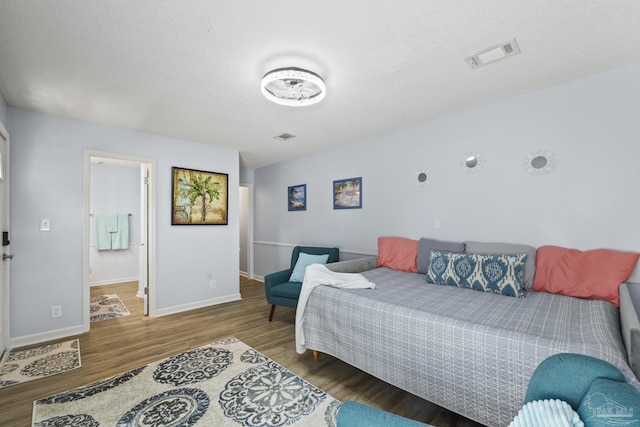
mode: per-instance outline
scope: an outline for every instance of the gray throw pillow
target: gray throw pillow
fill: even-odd
[[[505,254],[509,255],[520,254],[527,254],[524,270],[524,285],[525,289],[532,289],[535,272],[537,249],[528,245],[507,243],[489,242],[466,242],[466,253],[485,254]]]
[[[432,250],[445,251],[457,253],[461,253],[465,252],[465,244],[461,242],[442,241],[428,238],[421,238],[418,245],[417,266],[418,273],[425,274],[429,271],[430,259],[430,255]]]

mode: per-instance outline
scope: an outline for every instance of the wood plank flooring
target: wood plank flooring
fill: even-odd
[[[321,354],[319,360],[314,360],[310,350],[301,356],[295,352],[294,332],[295,310],[277,306],[272,323],[268,321],[270,306],[265,301],[263,283],[240,277],[241,300],[164,317],[152,318],[143,316],[142,300],[136,297],[137,282],[92,287],[92,295],[117,293],[130,311],[130,316],[92,323],[90,332],[76,337],[80,339],[82,367],[73,371],[0,389],[0,426],[20,427],[31,425],[32,405],[34,400],[90,383],[229,336],[234,336],[322,389],[339,400],[356,400],[410,418],[441,427],[477,427],[482,426],[381,381],[329,355]]]

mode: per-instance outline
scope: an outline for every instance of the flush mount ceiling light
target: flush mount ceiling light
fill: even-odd
[[[314,104],[320,101],[325,97],[326,91],[325,85],[323,79],[315,73],[297,68],[282,68],[271,71],[264,76],[261,83],[261,89],[264,96],[269,100],[281,105],[294,106],[306,106]]]
[[[511,40],[511,41],[494,46],[484,50],[476,54],[466,58],[466,61],[471,68],[476,68],[521,53],[520,49],[515,39]]]

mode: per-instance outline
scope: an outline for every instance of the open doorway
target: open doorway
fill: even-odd
[[[85,153],[85,204],[84,270],[84,312],[83,321],[85,330],[90,330],[92,318],[110,318],[109,310],[99,315],[94,311],[98,305],[92,303],[92,296],[104,297],[105,306],[118,306],[108,295],[114,295],[114,288],[128,294],[134,293],[137,298],[128,298],[128,303],[137,305],[130,308],[132,312],[154,315],[155,303],[153,296],[155,266],[153,261],[155,252],[152,233],[155,215],[155,209],[150,188],[153,182],[154,160],[103,152],[87,151]]]
[[[239,195],[240,237],[239,259],[240,275],[253,279],[253,220],[253,187],[249,184],[240,184]]]

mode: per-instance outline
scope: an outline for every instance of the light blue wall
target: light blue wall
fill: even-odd
[[[139,163],[121,164],[111,164],[102,161],[98,162],[92,161],[90,167],[90,217],[89,264],[90,270],[89,279],[91,286],[98,285],[127,282],[136,280],[140,277],[141,205],[141,175]],[[127,248],[116,250],[97,250],[96,245],[96,220],[100,214],[119,214],[128,214],[126,222],[129,244]]]
[[[240,167],[240,183],[245,184],[253,184],[254,180],[254,169],[244,168]]]
[[[13,255],[11,285],[11,340],[59,331],[72,330],[82,324],[82,290],[83,210],[83,151],[87,149],[156,159],[157,251],[157,309],[180,311],[198,303],[239,293],[238,262],[238,199],[239,157],[237,151],[30,112],[10,107],[8,113],[12,143],[11,215],[12,247]],[[229,173],[229,226],[170,226],[171,166]],[[52,232],[39,232],[40,218],[50,218]],[[51,305],[62,305],[63,317],[50,319]],[[217,289],[209,290],[209,280],[217,280]]]
[[[549,244],[578,248],[583,250],[600,247],[640,251],[640,165],[639,117],[640,81],[640,64],[633,64],[386,134],[359,141],[309,156],[255,170],[255,274],[261,276],[287,266],[292,244],[334,245],[354,255],[376,254],[378,236],[431,237],[441,239],[518,242],[538,246]],[[362,176],[363,180],[363,208],[355,210],[332,210],[332,180]],[[523,166],[526,157],[541,148],[554,151],[558,161],[554,172],[544,176],[528,176]],[[287,186],[307,183],[308,207],[306,211],[288,212],[286,200]],[[465,173],[461,164],[466,154],[480,151],[485,160],[482,170],[474,175]],[[416,185],[414,177],[420,170],[429,170],[433,182],[424,186]]]
[[[95,245],[95,214],[107,214],[126,213],[130,214],[129,221],[129,243],[140,243],[140,172],[139,167],[124,166],[92,163],[90,175],[90,209],[92,214],[91,221],[90,244]]]

